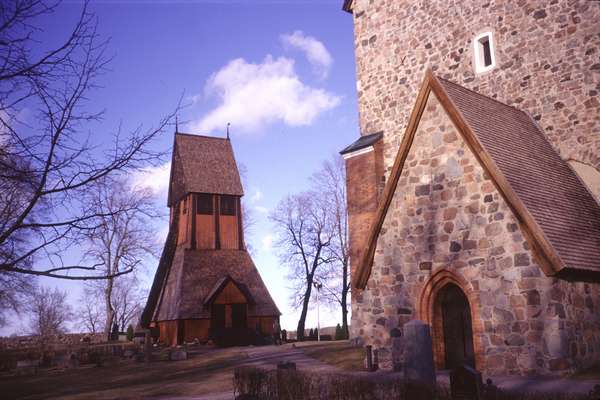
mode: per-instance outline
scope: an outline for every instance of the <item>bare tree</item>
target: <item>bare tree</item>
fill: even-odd
[[[277,236],[276,241],[280,259],[290,268],[290,276],[294,285],[293,289],[292,300],[294,308],[302,308],[297,328],[297,336],[301,341],[304,337],[305,322],[314,281],[317,273],[322,266],[328,264],[331,260],[327,258],[327,248],[331,245],[332,237],[331,220],[330,215],[316,192],[304,192],[299,194],[291,195],[281,201],[269,217],[275,224]]]
[[[79,300],[79,306],[77,310],[77,320],[78,326],[86,332],[92,333],[94,334],[100,331],[103,331],[105,320],[102,303],[99,299],[96,292],[93,287],[86,287]]]
[[[115,311],[115,320],[119,327],[120,331],[125,331],[129,325],[137,322],[141,315],[145,303],[146,295],[145,291],[140,288],[139,281],[135,275],[127,275],[117,279],[115,284],[113,300],[113,307]]]
[[[252,208],[248,204],[246,197],[242,197],[241,202],[242,224],[243,228],[244,244],[247,250],[252,254],[254,251],[254,245],[250,239],[250,235],[254,226],[256,222],[254,214]],[[246,165],[242,163],[238,163],[238,168],[242,183],[242,187],[247,188],[248,172]]]
[[[330,262],[327,267],[320,270],[319,279],[323,284],[325,299],[340,306],[342,314],[342,327],[345,337],[348,337],[348,303],[351,286],[349,263],[348,234],[348,224],[346,202],[346,178],[344,160],[338,155],[334,155],[332,159],[324,161],[320,170],[315,173],[311,178],[313,190],[321,199],[320,203],[325,207],[331,221],[330,230],[331,243],[326,249],[327,258]]]
[[[67,302],[67,293],[56,288],[41,287],[35,291],[31,297],[29,308],[31,315],[31,329],[33,334],[41,336],[43,338],[47,338],[52,335],[64,333],[67,329],[66,325],[72,318],[72,311],[71,307]]]
[[[121,331],[125,331],[128,326],[135,323],[140,317],[146,297],[145,291],[140,287],[140,283],[135,274],[129,274],[114,279],[111,300],[112,308],[114,311],[114,320]],[[80,299],[80,307],[77,309],[79,326],[86,331],[93,333],[102,332],[106,333],[105,329],[107,321],[106,316],[106,308],[104,299],[105,293],[105,286],[98,284],[106,281],[94,281],[87,285]]]
[[[160,120],[157,126],[148,129],[138,128],[125,135],[119,126],[115,134],[93,132],[104,111],[91,111],[88,100],[108,62],[106,41],[101,41],[96,32],[96,20],[85,4],[69,35],[56,47],[42,48],[42,31],[34,25],[40,18],[49,17],[56,9],[59,3],[40,0],[14,0],[0,3],[0,273],[14,273],[70,279],[104,279],[131,272],[131,266],[112,272],[97,273],[97,265],[64,262],[61,256],[66,248],[100,226],[113,211],[99,210],[80,200],[95,188],[98,182],[114,174],[158,164],[164,154],[149,150],[153,141],[171,122],[176,111]],[[27,123],[22,118],[22,110],[28,110]]]
[[[127,292],[134,285],[123,283],[118,291],[116,286],[124,271],[134,271],[141,266],[144,259],[149,256],[156,257],[158,246],[156,231],[152,224],[152,219],[161,217],[155,210],[153,194],[150,190],[133,187],[123,179],[105,179],[101,185],[97,185],[96,190],[89,193],[86,199],[92,211],[98,215],[104,215],[100,219],[100,223],[95,227],[86,231],[87,258],[99,267],[99,273],[106,278],[93,284],[98,288],[105,305],[104,315],[105,319],[104,332],[109,335],[114,322],[118,322],[116,318],[116,307],[121,307],[124,320],[130,321],[129,315],[133,310],[126,308],[131,304],[127,297],[135,294]],[[120,301],[114,296],[121,296]]]

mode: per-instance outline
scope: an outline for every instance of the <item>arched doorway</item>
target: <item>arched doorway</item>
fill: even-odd
[[[462,290],[456,285],[452,283],[448,283],[441,289],[437,293],[434,306],[434,318],[441,322],[441,332],[437,335],[437,340],[443,340],[444,368],[451,369],[464,364],[474,367],[475,361],[473,339],[472,318],[468,299]]]

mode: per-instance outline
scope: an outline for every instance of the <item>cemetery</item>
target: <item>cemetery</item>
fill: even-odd
[[[423,0],[295,0],[95,1],[9,0],[0,2],[0,335],[0,395],[1,399],[128,400],[600,400],[600,1],[570,0]]]

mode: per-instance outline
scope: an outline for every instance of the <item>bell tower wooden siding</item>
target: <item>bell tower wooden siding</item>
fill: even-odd
[[[198,249],[202,250],[213,249],[244,249],[241,201],[240,196],[211,194],[191,193],[180,200],[180,220],[177,245],[189,249]],[[210,196],[212,206],[210,212],[204,207],[199,206],[199,202],[203,201]]]

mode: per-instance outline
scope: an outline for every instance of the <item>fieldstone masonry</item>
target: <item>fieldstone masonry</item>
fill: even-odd
[[[516,219],[447,116],[436,97],[430,96],[377,244],[371,276],[365,290],[353,292],[351,336],[382,350],[391,348],[390,330],[418,318],[431,324],[436,367],[443,367],[443,346],[439,341],[441,327],[434,308],[423,296],[440,288],[439,282],[451,282],[460,287],[469,299],[472,317],[476,368],[487,374],[548,374],[565,373],[600,360],[600,284],[571,282],[546,277],[537,264]],[[430,68],[436,75],[528,112],[539,124],[556,150],[566,160],[575,160],[600,170],[600,2],[503,0],[481,1],[438,0],[424,1],[384,0],[353,0],[353,12],[360,127],[364,135],[382,130],[384,175],[389,175],[426,70]],[[497,66],[487,73],[474,74],[472,38],[485,30],[493,33]],[[356,177],[348,176],[349,192]]]
[[[404,325],[405,340],[406,344],[404,351],[404,359],[403,370],[405,379],[420,381],[429,385],[435,385],[436,381],[436,376],[433,362],[432,347],[432,341],[429,326],[424,322],[417,320],[412,320]]]
[[[443,346],[440,342],[441,330],[440,316],[436,312],[434,291],[443,287],[439,282],[448,281],[460,287],[469,299],[472,317],[476,368],[490,375],[567,372],[600,359],[600,284],[573,283],[545,276],[537,264],[513,214],[447,115],[435,95],[430,93],[378,241],[371,275],[366,289],[353,295],[352,333],[374,347],[389,348],[391,341],[389,331],[414,319],[422,319],[432,327],[434,357],[438,368],[443,368]]]
[[[600,168],[600,46],[600,2],[593,1],[523,0],[441,0],[419,1],[397,0],[353,0],[353,9],[357,83],[361,133],[384,131],[385,165],[389,173],[426,69],[430,68],[439,76],[528,112],[537,120],[554,146],[565,159],[572,159]],[[482,74],[475,74],[473,66],[473,38],[484,31],[493,31],[497,68]]]

